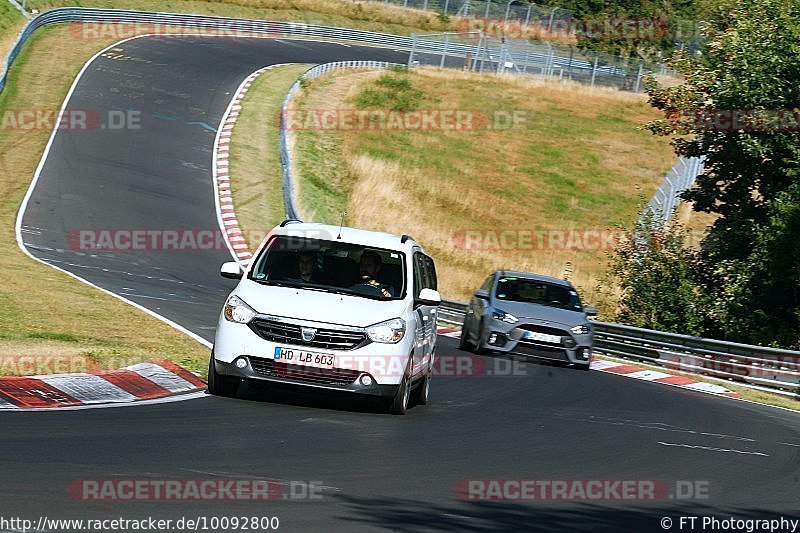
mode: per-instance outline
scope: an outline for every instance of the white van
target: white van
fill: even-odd
[[[241,280],[225,303],[218,324],[208,372],[209,393],[232,397],[242,381],[247,379],[384,397],[393,413],[404,414],[411,403],[427,404],[436,345],[437,307],[440,303],[434,262],[412,238],[379,232],[288,220],[271,231],[261,244],[247,270],[243,273],[236,262],[222,264],[221,276]]]

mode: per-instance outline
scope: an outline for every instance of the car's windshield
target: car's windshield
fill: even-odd
[[[375,299],[402,299],[405,294],[405,255],[401,252],[342,242],[291,236],[276,236],[267,245],[256,261],[248,278],[259,283],[281,285],[348,294]]]
[[[577,311],[582,311],[582,304],[576,291],[570,287],[550,283],[537,280],[515,277],[501,277],[498,281],[496,291],[496,299],[503,300],[537,304]]]

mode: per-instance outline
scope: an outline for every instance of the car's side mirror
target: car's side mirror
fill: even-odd
[[[596,308],[592,306],[584,306],[584,311],[587,316],[592,317],[597,316],[598,312],[597,308]]]
[[[220,269],[220,275],[225,278],[232,279],[242,279],[243,273],[239,263],[235,262],[227,262],[223,263]]]
[[[489,300],[489,292],[483,289],[479,289],[474,292],[474,296],[480,299],[487,300]]]
[[[428,288],[423,288],[416,299],[416,303],[420,305],[437,306],[441,304],[441,297],[440,293],[436,290]]]

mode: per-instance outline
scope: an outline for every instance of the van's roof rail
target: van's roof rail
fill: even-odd
[[[409,236],[410,235],[404,234],[401,237],[401,243],[405,243],[407,240],[412,239],[412,240],[414,239]]]
[[[292,218],[284,220],[280,223],[280,227],[284,227],[289,224],[298,223],[302,223],[302,221],[298,219],[290,219]]]

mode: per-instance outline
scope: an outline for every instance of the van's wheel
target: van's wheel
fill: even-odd
[[[405,415],[408,409],[411,397],[411,386],[410,377],[413,358],[413,354],[409,356],[409,360],[403,377],[398,387],[398,389],[390,406],[390,413],[398,415]]]
[[[431,371],[429,371],[415,390],[414,393],[414,403],[418,405],[427,405],[429,398],[429,392],[431,377]]]
[[[233,397],[237,392],[240,382],[238,378],[217,374],[214,363],[215,358],[213,352],[212,352],[209,363],[208,378],[208,392],[213,395],[228,397]]]

